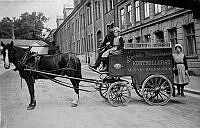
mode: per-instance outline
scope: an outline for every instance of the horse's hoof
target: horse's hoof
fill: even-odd
[[[36,106],[30,105],[27,107],[27,110],[33,110],[35,107]]]
[[[27,106],[27,110],[33,110],[34,109],[36,105],[36,101],[35,101],[31,103],[30,103],[28,107]]]
[[[77,107],[78,105],[78,101],[77,100],[73,100],[71,104],[71,107]]]
[[[71,103],[71,107],[77,107],[79,105],[76,103]]]

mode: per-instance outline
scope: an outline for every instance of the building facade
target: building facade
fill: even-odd
[[[70,14],[70,15],[65,18],[63,22],[58,28],[55,33],[55,37],[56,45],[60,47],[60,51],[63,52],[69,52],[73,54],[76,54],[81,60],[82,61],[88,63],[94,63],[98,53],[97,52],[97,47],[101,45],[103,39],[107,32],[107,25],[111,23],[114,23],[114,0],[104,1],[106,0],[74,0],[74,9]]]
[[[118,0],[118,2],[115,6],[118,18],[115,22],[117,23],[121,30],[121,34],[124,38],[126,42],[130,39],[134,39],[132,43],[151,43],[170,42],[173,46],[178,43],[182,45],[184,49],[183,51],[187,58],[190,72],[191,70],[196,74],[200,74],[200,19],[193,19],[193,14],[191,10],[186,10],[186,9],[163,5],[143,2],[136,0]]]
[[[129,39],[133,39],[132,43],[150,43],[171,42],[173,48],[176,43],[182,44],[184,48],[184,52],[188,59],[189,69],[195,73],[200,75],[200,23],[199,19],[194,19],[192,11],[180,8],[169,6],[143,2],[136,0],[74,0],[74,9],[70,15],[64,19],[64,21],[58,28],[55,33],[56,41],[57,44],[60,48],[61,52],[69,52],[77,55],[84,62],[90,63],[94,63],[97,56],[97,49],[102,42],[104,38],[107,33],[107,24],[113,23],[121,29],[121,34],[127,43]]]

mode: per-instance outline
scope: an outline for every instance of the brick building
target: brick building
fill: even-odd
[[[114,6],[117,13],[117,20],[115,21],[119,26],[122,31],[121,33],[125,40],[133,39],[133,43],[152,43],[167,42],[171,42],[173,48],[176,43],[181,43],[184,48],[184,53],[187,57],[189,69],[193,71],[197,74],[200,74],[200,19],[193,19],[193,14],[191,10],[186,10],[186,9],[169,6],[157,4],[149,3],[142,2],[137,0],[118,0],[118,3]]]
[[[114,0],[104,1],[106,0],[74,0],[74,9],[70,14],[70,15],[65,18],[63,22],[58,28],[55,33],[55,37],[56,45],[60,46],[60,51],[63,52],[69,52],[75,54],[84,62],[94,63],[97,55],[97,48],[102,42],[104,37],[107,32],[106,27],[107,29],[107,25],[114,22]]]
[[[143,2],[136,0],[74,0],[74,9],[70,15],[64,19],[63,23],[59,26],[55,33],[56,41],[57,45],[59,45],[61,52],[70,52],[78,55],[83,62],[87,62],[94,63],[97,55],[97,48],[103,41],[104,37],[107,33],[107,24],[113,23],[121,29],[121,34],[126,42],[130,39],[134,39],[132,43],[149,43],[168,42],[172,42],[172,47],[177,43],[182,44],[184,48],[184,52],[188,59],[189,69],[193,71],[197,74],[200,74],[200,23],[199,19],[193,19],[193,11],[164,5]]]

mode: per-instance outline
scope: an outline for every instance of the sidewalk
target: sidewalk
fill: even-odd
[[[200,76],[190,76],[190,80],[189,85],[188,84],[185,88],[185,92],[191,93],[194,94],[200,95]],[[82,63],[82,68],[87,69],[85,70],[90,70],[87,63]]]
[[[185,88],[185,91],[191,93],[200,95],[200,76],[190,76],[190,80],[189,85],[188,84]]]

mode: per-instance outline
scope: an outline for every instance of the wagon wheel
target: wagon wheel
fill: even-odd
[[[135,90],[139,97],[140,96],[142,98],[143,98],[142,91],[142,86],[140,85],[135,85],[133,86]]]
[[[124,83],[120,82],[115,82],[117,83],[113,83],[109,88],[107,94],[108,101],[109,101],[111,105],[117,107],[115,106],[123,105],[127,105],[128,101],[129,102],[131,95],[131,93],[128,85]]]
[[[164,105],[169,101],[172,94],[172,85],[168,78],[164,77],[166,76],[160,75],[152,75],[148,77],[143,83],[142,87],[142,91],[143,97],[146,102],[151,105]]]
[[[104,84],[100,84],[99,90],[100,94],[104,99],[108,100],[107,95],[107,93],[109,86],[112,84],[108,83],[102,83]]]

